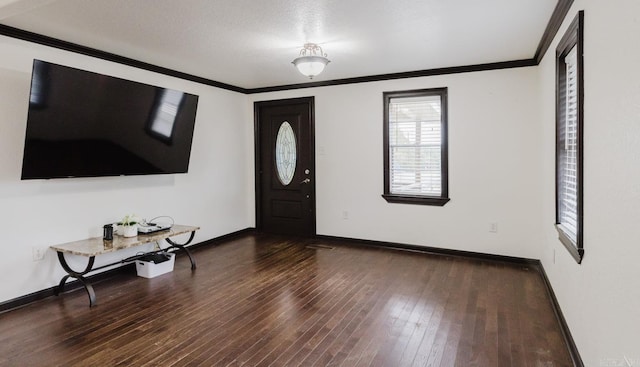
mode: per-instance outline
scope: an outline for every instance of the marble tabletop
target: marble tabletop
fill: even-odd
[[[115,235],[112,241],[107,241],[100,237],[96,237],[88,239],[50,246],[54,251],[89,257],[112,252],[148,243],[162,240],[166,238],[176,236],[182,234],[193,232],[200,229],[200,227],[180,225],[173,225],[170,229],[150,234],[139,234],[138,236],[126,238],[121,236]]]

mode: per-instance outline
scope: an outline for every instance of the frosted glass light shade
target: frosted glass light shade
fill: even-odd
[[[326,57],[320,56],[310,55],[312,56],[301,56],[293,60],[292,64],[293,63],[301,74],[305,75],[311,79],[322,72],[327,64],[330,62]]]

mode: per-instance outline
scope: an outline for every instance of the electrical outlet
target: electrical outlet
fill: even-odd
[[[342,219],[344,220],[348,220],[349,218],[349,212],[345,210],[345,211],[342,212]]]
[[[44,259],[46,252],[47,249],[45,248],[32,247],[32,260],[35,261],[41,261]]]
[[[489,223],[489,232],[493,233],[497,233],[498,231],[498,223],[496,222],[493,222]]]

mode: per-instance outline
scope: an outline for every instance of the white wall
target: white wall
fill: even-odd
[[[0,156],[0,254],[0,267],[4,276],[0,288],[0,302],[54,286],[64,274],[52,250],[48,250],[44,261],[32,261],[32,247],[45,248],[51,245],[102,235],[102,224],[117,220],[129,212],[149,219],[158,215],[171,215],[178,223],[202,226],[193,243],[254,226],[252,174],[252,114],[247,108],[247,96],[84,56],[4,37],[0,37]],[[189,170],[189,174],[24,181],[20,180],[32,64],[33,57],[53,62],[142,82],[176,89],[199,95],[199,102]],[[115,260],[113,256],[98,257],[97,262],[104,264]],[[79,259],[71,259],[76,264],[85,264]]]
[[[268,100],[315,95],[315,110],[317,201],[317,234],[384,241],[531,258],[539,258],[540,232],[540,186],[537,178],[540,172],[540,130],[536,123],[538,99],[536,67],[502,70],[327,87],[253,95],[252,101]],[[382,92],[409,89],[448,87],[449,117],[449,189],[451,201],[442,207],[387,203],[381,196],[383,192],[383,110]],[[489,222],[498,222],[498,233],[489,233]],[[348,220],[343,219],[343,211],[348,211]]]
[[[625,357],[636,366],[640,366],[640,238],[640,105],[640,2],[633,0],[598,1],[577,0],[568,15],[539,68],[540,75],[542,143],[543,173],[541,177],[544,233],[541,258],[583,360],[587,366],[626,366]],[[558,240],[553,224],[555,219],[554,193],[555,85],[555,48],[579,9],[585,11],[584,70],[584,243],[585,255],[581,265],[577,264]]]

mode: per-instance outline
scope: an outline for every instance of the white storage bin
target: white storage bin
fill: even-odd
[[[136,268],[138,276],[147,278],[151,278],[173,271],[175,259],[175,254],[169,252],[165,253],[169,258],[161,262],[151,260],[143,259],[145,258],[136,260]]]

